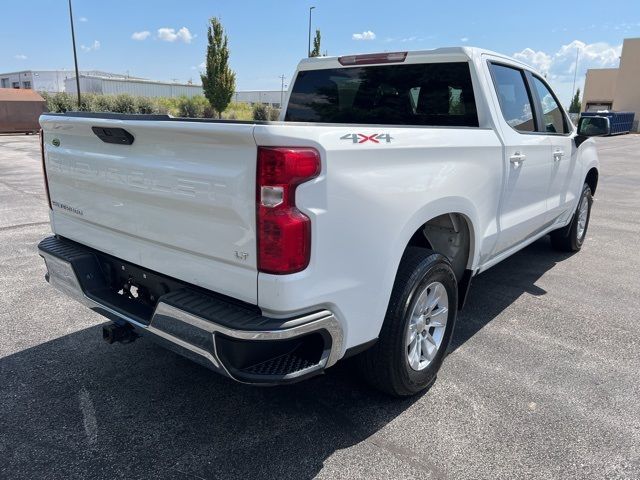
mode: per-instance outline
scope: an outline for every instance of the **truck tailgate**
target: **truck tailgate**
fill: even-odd
[[[255,219],[255,185],[257,149],[251,124],[182,121],[178,120],[118,119],[46,115],[40,119],[44,134],[45,163],[52,205],[52,227],[55,233],[143,267],[252,303],[257,303],[257,286]],[[125,130],[133,136],[132,145],[107,143],[94,134],[93,127]]]

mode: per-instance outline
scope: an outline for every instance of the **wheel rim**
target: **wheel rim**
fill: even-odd
[[[588,196],[584,195],[581,200],[578,211],[578,215],[577,236],[578,240],[582,240],[586,230],[587,221],[588,217],[588,202],[587,197]]]
[[[413,370],[420,371],[428,367],[437,354],[442,343],[448,320],[448,308],[449,304],[447,290],[441,282],[432,282],[420,291],[411,313],[406,336],[406,352],[408,363]]]

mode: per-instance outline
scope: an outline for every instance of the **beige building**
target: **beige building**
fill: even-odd
[[[638,132],[638,122],[640,118],[640,38],[624,39],[619,68],[591,69],[587,71],[582,102],[582,111],[612,110],[622,112],[635,112],[634,130]]]

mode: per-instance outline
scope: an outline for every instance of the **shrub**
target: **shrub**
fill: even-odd
[[[265,121],[269,119],[269,110],[267,105],[259,103],[253,105],[253,120],[260,121]]]
[[[127,114],[132,114],[136,113],[136,108],[135,101],[134,97],[128,94],[119,94],[114,97],[114,112],[122,113]]]
[[[43,99],[44,99],[47,111],[49,112],[51,111],[50,107],[51,103],[51,99],[52,95],[50,93],[43,91],[39,91],[41,92],[38,92]]]
[[[151,99],[147,97],[135,97],[135,107],[136,113],[143,114],[151,114],[156,112],[156,109]]]
[[[71,96],[65,92],[61,92],[48,96],[48,108],[50,112],[55,113],[63,113],[74,110],[74,102]]]
[[[203,116],[204,110],[204,105],[202,101],[199,101],[198,97],[180,97],[178,103],[178,114],[180,117],[193,118],[199,118]]]
[[[199,118],[217,118],[216,113],[204,96],[200,95],[189,98],[185,97],[160,97],[150,98],[125,94],[115,95],[109,95],[86,93],[82,95],[81,111],[110,112],[130,114],[151,114],[155,113],[172,115],[176,117]],[[260,120],[273,120],[277,119],[279,111],[266,105],[259,104],[252,106],[245,103],[231,103],[222,114],[222,119],[243,121]],[[69,111],[77,110],[76,97],[72,94],[64,93],[48,94],[43,91],[42,95],[46,102],[48,110],[53,113],[63,113]]]
[[[158,113],[162,114],[166,114],[174,116],[179,116],[178,102],[178,98],[162,97],[158,97],[153,100],[154,106],[154,110]]]
[[[280,109],[273,107],[269,107],[269,120],[272,121],[277,121],[279,118],[280,113]]]
[[[97,98],[97,94],[87,93],[81,93],[81,102],[80,106],[79,111],[89,112],[96,111],[95,106],[95,102]],[[78,109],[77,107],[77,103],[74,104],[74,109]],[[78,99],[73,99],[76,100]]]
[[[211,117],[216,116],[213,112],[213,109],[210,104],[208,100],[202,95],[192,97],[192,100],[198,105],[197,108],[200,118],[213,118]],[[211,116],[207,117],[207,113],[213,113]]]
[[[93,105],[93,111],[100,112],[112,112],[116,111],[115,106],[114,96],[110,95],[97,95],[94,100]]]
[[[228,107],[222,114],[222,119],[232,120],[251,121],[253,118],[253,112],[252,108],[249,104],[243,103],[231,103]]]

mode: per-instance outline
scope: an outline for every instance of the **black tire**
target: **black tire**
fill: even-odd
[[[407,396],[415,394],[429,387],[435,380],[451,339],[457,314],[457,282],[449,261],[446,257],[423,248],[409,247],[403,256],[399,267],[386,314],[377,344],[355,358],[358,369],[366,381],[374,387],[394,396]],[[417,294],[433,281],[439,282],[445,287],[448,298],[448,309],[447,322],[440,346],[436,354],[427,367],[420,371],[412,369],[407,358],[406,345],[406,337],[409,326],[410,314],[417,299]]]
[[[589,185],[585,183],[581,195],[579,202],[570,224],[565,227],[551,232],[550,236],[552,246],[557,250],[567,252],[576,252],[580,250],[585,240],[588,228],[593,200],[592,193]],[[587,214],[585,226],[581,235],[579,235],[578,221],[580,208],[583,202],[587,202]]]

